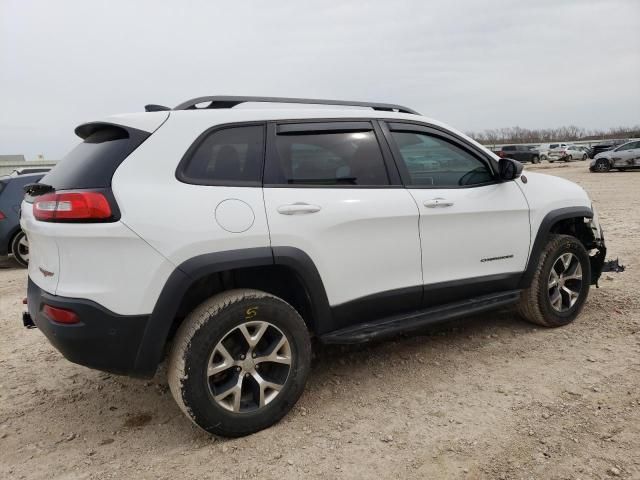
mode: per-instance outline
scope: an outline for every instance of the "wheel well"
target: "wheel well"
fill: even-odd
[[[585,217],[574,217],[558,221],[552,226],[550,233],[570,235],[578,239],[582,243],[589,254],[591,269],[591,284],[596,284],[601,274],[605,259],[606,253],[606,249],[603,243],[597,240],[589,223],[585,223]]]
[[[588,223],[584,221],[585,217],[573,217],[558,221],[550,228],[550,233],[570,235],[575,237],[580,240],[587,250],[590,250],[596,247],[594,235]]]
[[[299,275],[291,268],[281,265],[264,266],[233,269],[209,274],[193,282],[188,288],[179,305],[170,333],[171,338],[180,324],[191,311],[205,300],[218,293],[235,288],[250,288],[260,290],[279,297],[295,308],[304,320],[307,326],[311,331],[315,330],[313,311],[307,288]]]

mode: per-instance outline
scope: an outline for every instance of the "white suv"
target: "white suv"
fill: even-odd
[[[522,165],[511,159],[500,159],[476,142],[445,125],[398,105],[303,99],[243,97],[201,97],[172,108],[148,106],[148,112],[111,117],[79,126],[75,131],[83,141],[39,183],[28,187],[20,221],[31,245],[26,323],[33,322],[69,360],[94,368],[137,376],[152,376],[169,346],[168,374],[171,391],[184,413],[205,431],[228,436],[245,435],[273,424],[290,410],[304,389],[311,358],[311,336],[323,343],[356,343],[398,334],[461,316],[515,304],[526,319],[551,328],[571,322],[583,308],[590,286],[599,278],[606,249],[591,201],[583,189],[565,179],[533,173],[522,174]],[[269,102],[269,108],[250,108],[254,102]],[[306,109],[277,104],[306,103]]]

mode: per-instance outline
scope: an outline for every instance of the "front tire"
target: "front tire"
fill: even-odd
[[[601,159],[596,160],[594,167],[595,172],[603,173],[607,172],[610,170],[610,166],[609,162],[605,159],[599,158]]]
[[[573,159],[572,155],[567,155],[569,156],[565,157],[565,162],[571,162]]]
[[[534,156],[532,159],[532,163],[535,164],[541,163],[540,162],[540,158],[538,156]]]
[[[169,358],[168,377],[171,392],[183,412],[198,426],[209,433],[229,437],[245,436],[271,426],[282,418],[294,405],[302,393],[310,370],[311,348],[307,327],[297,311],[282,299],[257,290],[236,289],[213,296],[191,312],[178,329]]]
[[[576,237],[565,235],[551,235],[547,244],[540,255],[538,266],[529,287],[522,292],[518,309],[521,316],[532,323],[547,327],[557,327],[569,324],[577,317],[583,307],[589,292],[591,275],[589,256],[585,248]]]
[[[14,237],[11,243],[11,252],[15,261],[22,267],[28,267],[29,257],[29,246],[27,237],[23,231],[19,231]]]
[[[588,156],[587,158],[587,154],[585,154],[582,156],[582,159],[583,161],[587,160]]]

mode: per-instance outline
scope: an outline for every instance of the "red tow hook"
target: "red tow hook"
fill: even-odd
[[[35,324],[28,311],[26,311],[22,313],[22,319],[24,327],[28,329],[37,328]],[[22,300],[23,305],[27,305],[27,297]]]

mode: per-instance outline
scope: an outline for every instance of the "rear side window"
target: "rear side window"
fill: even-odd
[[[150,134],[140,130],[103,124],[85,126],[81,129],[75,130],[85,139],[68,154],[49,172],[44,177],[40,182],[52,186],[57,190],[88,188],[106,188],[110,187],[113,174],[117,168]]]
[[[185,183],[208,185],[260,186],[264,153],[264,125],[248,125],[218,129],[202,137],[190,148],[178,169],[178,178]]]
[[[389,180],[381,151],[375,133],[371,131],[341,131],[281,133],[276,136],[277,158],[269,173],[270,178],[264,182],[281,185],[350,186],[389,186]]]

